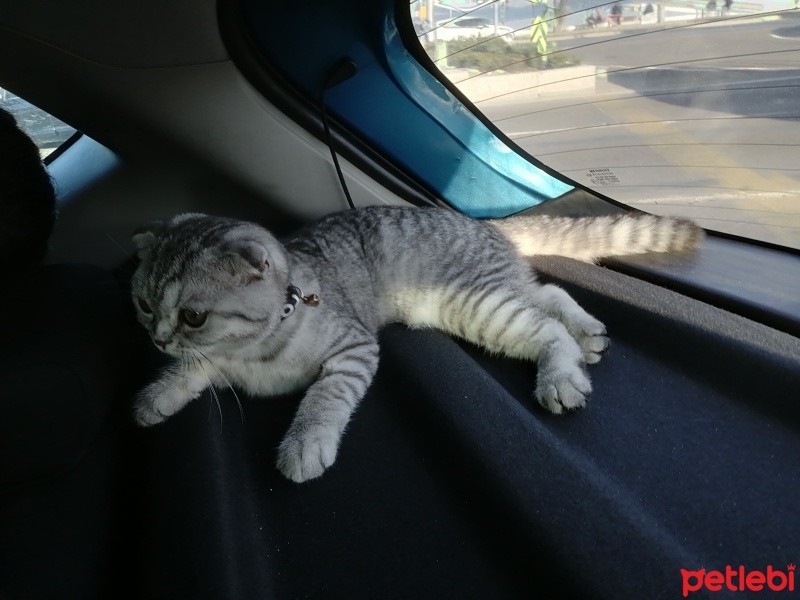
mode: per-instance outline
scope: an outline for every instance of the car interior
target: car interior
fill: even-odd
[[[296,485],[275,469],[276,451],[303,394],[273,398],[235,397],[232,389],[218,389],[218,406],[208,391],[162,425],[140,429],[132,419],[133,395],[168,363],[136,320],[129,282],[137,261],[131,236],[144,223],[190,211],[257,221],[280,237],[331,213],[372,205],[439,206],[481,219],[523,214],[574,216],[649,210],[614,198],[614,186],[594,185],[546,160],[487,115],[502,115],[510,103],[485,106],[454,81],[414,28],[422,3],[394,0],[140,0],[134,1],[0,0],[0,87],[76,130],[44,159],[56,191],[58,216],[44,265],[6,277],[0,371],[0,599],[577,598],[759,597],[795,589],[794,567],[800,559],[800,408],[800,238],[791,211],[779,216],[787,241],[751,237],[699,217],[707,237],[694,255],[646,255],[591,264],[549,255],[530,259],[541,280],[560,286],[607,326],[612,344],[600,363],[588,366],[594,389],[586,408],[555,417],[534,400],[535,365],[496,356],[437,331],[391,325],[382,330],[379,372],[347,429],[335,464],[321,478]],[[783,30],[787,57],[800,50],[800,23],[796,8],[788,4],[740,30],[721,21],[741,15],[703,12],[692,22],[745,39],[763,26]],[[796,156],[800,68],[781,65],[782,113],[757,117],[780,124],[782,153]],[[797,207],[800,179],[795,158],[781,181]],[[512,46],[530,44],[530,20],[518,30]],[[569,36],[551,31],[551,43],[566,49]],[[742,117],[725,124],[749,128],[754,118]],[[531,10],[527,3],[508,1],[508,9]],[[425,19],[441,20],[429,2]]]

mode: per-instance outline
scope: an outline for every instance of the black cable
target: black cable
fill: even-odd
[[[350,208],[354,209],[355,207],[347,186],[339,163],[337,155],[334,149],[330,132],[324,100],[324,89],[320,96],[320,102],[323,125],[326,138],[326,142],[329,148],[334,165],[343,191],[345,195]]]
[[[351,209],[356,209],[348,189],[334,147],[330,129],[325,100],[325,92],[330,88],[348,79],[357,73],[357,65],[351,59],[343,59],[332,68],[320,91],[320,104],[321,114],[326,141],[344,194]]]

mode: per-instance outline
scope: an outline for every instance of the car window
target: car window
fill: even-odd
[[[0,107],[13,115],[19,127],[30,136],[40,150],[41,156],[45,158],[76,133],[75,129],[11,92],[0,88]]]
[[[654,213],[692,217],[706,228],[800,249],[800,68],[800,14],[793,1],[677,0],[662,3],[580,0],[540,3],[527,0],[499,0],[473,4],[452,0],[449,17],[439,3],[410,2],[410,13],[420,43],[436,67],[485,117],[525,153],[577,183],[617,201]],[[456,38],[447,33],[447,23],[487,18],[502,38],[466,30]]]

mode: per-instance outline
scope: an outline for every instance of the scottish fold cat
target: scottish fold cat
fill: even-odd
[[[490,352],[536,362],[538,369],[534,398],[553,414],[582,407],[592,389],[585,365],[598,362],[608,343],[604,324],[586,312],[562,288],[540,284],[525,256],[555,254],[584,260],[649,252],[682,252],[696,247],[704,232],[690,221],[646,215],[577,218],[525,217],[480,221],[441,208],[368,207],[332,215],[282,243],[259,224],[199,214],[185,214],[146,226],[133,237],[141,260],[133,277],[132,295],[139,319],[158,348],[177,360],[141,392],[135,402],[135,420],[142,426],[156,425],[174,414],[209,387],[231,384],[255,396],[277,395],[300,389],[307,389],[278,451],[277,467],[288,478],[299,483],[319,476],[334,462],[348,421],[371,383],[379,364],[378,330],[388,323],[403,323],[412,328],[435,328],[479,345]]]

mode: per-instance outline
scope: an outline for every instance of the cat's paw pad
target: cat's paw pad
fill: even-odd
[[[539,380],[535,394],[539,403],[549,411],[555,414],[561,414],[565,409],[570,410],[585,406],[586,399],[592,390],[590,380],[583,370],[577,367],[569,370],[550,373],[540,373]]]
[[[338,449],[339,437],[336,433],[323,427],[306,430],[301,434],[289,432],[280,445],[278,453],[277,467],[284,476],[293,481],[299,483],[321,476],[326,469],[334,463]]]

